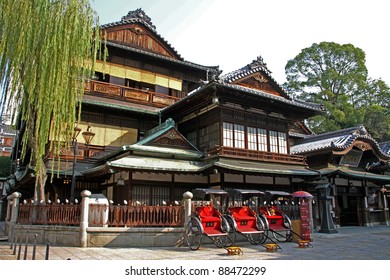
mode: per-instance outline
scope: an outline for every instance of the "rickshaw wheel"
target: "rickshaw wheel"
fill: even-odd
[[[251,233],[253,234],[248,234],[248,236],[247,237],[249,242],[253,245],[257,245],[263,243],[266,239],[266,235],[265,237],[264,233]]]
[[[216,245],[216,246],[221,248],[233,245],[234,241],[230,238],[229,233],[231,232],[231,228],[227,218],[224,216],[222,216],[221,219],[221,230],[223,233],[227,233],[227,235],[222,235],[214,237],[213,240]]]
[[[216,236],[212,238],[213,241],[216,246],[220,248],[224,248],[232,245],[232,242],[231,244],[229,243],[230,241],[227,235],[219,235],[221,236]]]
[[[262,230],[268,231],[269,229],[269,223],[267,219],[263,214],[259,214],[258,219],[260,219],[264,226],[264,229]]]
[[[192,218],[189,222],[186,229],[186,240],[187,244],[191,250],[195,250],[199,249],[200,246],[202,241],[203,232],[202,227],[200,223],[196,218]]]
[[[279,242],[285,242],[289,240],[289,237],[291,234],[289,230],[284,231],[276,232],[278,231],[272,231],[272,234],[275,239]]]
[[[231,245],[235,244],[236,236],[236,227],[237,227],[236,223],[234,219],[231,215],[226,215],[225,217],[229,225],[230,229],[228,233],[228,244],[225,245],[228,246],[233,246]]]

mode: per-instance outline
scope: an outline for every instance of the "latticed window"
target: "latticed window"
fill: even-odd
[[[232,123],[228,123],[224,122],[223,125],[223,146],[234,147],[233,143],[233,125]]]
[[[253,127],[247,127],[247,135],[248,149],[251,150],[258,150],[257,141],[257,129]]]
[[[244,126],[242,125],[234,124],[234,147],[239,148],[245,149],[245,133]]]
[[[286,154],[287,154],[287,137],[286,133],[280,132],[278,132],[278,139],[279,153]]]
[[[288,154],[287,138],[287,134],[284,132],[276,131],[253,127],[250,126],[246,127],[243,125],[224,122],[223,125],[223,145],[225,146],[244,149],[261,151]]]
[[[270,152],[278,153],[287,154],[287,136],[285,132],[270,131]]]
[[[132,197],[134,202],[137,201],[144,205],[144,204],[149,206],[162,205],[163,200],[164,201],[168,202],[169,200],[169,187],[148,186],[142,185],[134,185],[132,191]]]
[[[278,153],[278,132],[276,131],[269,131],[270,150],[270,152],[277,153]]]
[[[219,123],[215,123],[211,125],[210,125],[199,130],[199,148],[202,149],[212,148],[219,144]]]
[[[268,151],[268,145],[267,130],[265,129],[258,128],[257,133],[258,131],[258,144],[259,142],[258,149],[260,151]]]

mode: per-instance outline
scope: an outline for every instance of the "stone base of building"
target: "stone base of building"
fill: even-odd
[[[184,228],[110,228],[93,228],[91,227],[87,229],[88,242],[87,247],[175,247],[184,245]]]

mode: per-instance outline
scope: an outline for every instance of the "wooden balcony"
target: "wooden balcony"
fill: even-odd
[[[218,156],[234,158],[259,161],[268,162],[282,163],[293,164],[306,165],[305,157],[297,155],[282,154],[262,151],[249,150],[245,149],[235,148],[223,146],[219,146],[207,151],[207,155],[210,157],[214,156]]]
[[[167,107],[177,102],[180,98],[154,92],[138,89],[108,83],[97,81],[90,81],[85,84],[85,91],[86,93],[102,95],[109,98],[114,98],[120,100],[147,105],[160,108]]]
[[[97,158],[102,156],[115,150],[115,148],[111,147],[112,148],[93,145],[87,145],[79,143],[78,144],[76,156],[77,161],[95,161]],[[70,146],[68,150],[65,146],[60,150],[61,159],[65,160],[70,161],[73,159],[74,155],[74,147]],[[47,158],[48,159],[53,159],[54,157],[52,153],[48,153]]]

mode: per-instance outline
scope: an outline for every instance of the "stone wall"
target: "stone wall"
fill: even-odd
[[[87,247],[169,247],[182,246],[184,237],[184,228],[124,228],[120,227],[116,228],[89,227],[87,230]]]

